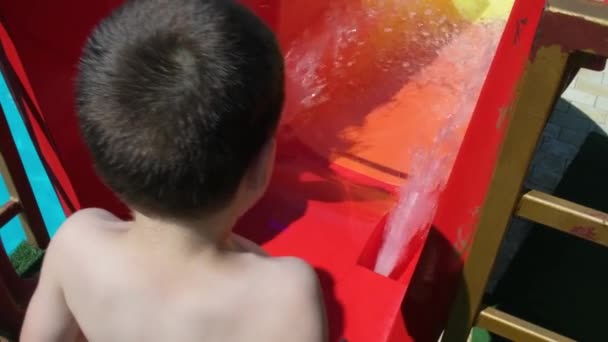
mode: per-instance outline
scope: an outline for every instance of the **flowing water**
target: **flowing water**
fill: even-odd
[[[388,218],[383,243],[378,256],[375,270],[382,275],[390,274],[407,250],[411,239],[428,228],[433,219],[439,196],[448,178],[504,28],[506,18],[479,20],[471,20],[489,6],[500,1],[414,0],[361,0],[357,1],[332,1],[317,24],[310,25],[285,47],[286,55],[288,97],[283,124],[297,127],[296,132],[313,149],[335,164],[355,168],[363,173],[400,187],[400,196]],[[395,171],[390,176],[368,165],[378,165]],[[366,162],[353,162],[352,154]]]

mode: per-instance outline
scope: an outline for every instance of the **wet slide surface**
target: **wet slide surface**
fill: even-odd
[[[373,272],[383,236],[383,219],[408,196],[408,184],[430,184],[438,189],[445,186],[499,42],[510,8],[505,1],[480,1],[480,7],[470,8],[450,0],[314,1],[246,0],[247,4],[268,22],[276,32],[286,56],[288,98],[279,134],[279,147],[275,172],[267,195],[239,224],[237,231],[260,244],[273,255],[295,255],[304,258],[318,269],[329,313],[332,342],[344,337],[354,341],[380,341],[407,335],[401,317],[401,305],[425,238],[412,238],[407,245],[406,261],[393,265],[390,279]],[[40,114],[53,142],[44,150],[58,154],[56,160],[45,155],[48,166],[58,177],[61,198],[66,209],[95,206],[107,208],[119,214],[126,212],[96,178],[77,134],[72,102],[72,79],[81,45],[93,24],[121,1],[95,1],[63,0],[61,5],[37,1],[4,1],[0,2],[0,18],[10,34],[23,67],[20,73],[40,107]],[[69,8],[79,16],[70,15],[61,8]]]
[[[386,340],[401,308],[401,301],[423,240],[411,239],[405,259],[392,274],[393,283],[373,272],[382,235],[380,223],[399,202],[400,189],[406,189],[410,179],[421,179],[440,160],[437,183],[445,183],[474,108],[504,26],[504,21],[467,22],[450,3],[389,1],[380,6],[379,2],[363,1],[359,4],[349,1],[337,1],[308,12],[284,1],[276,28],[285,52],[288,72],[288,101],[279,137],[280,147],[273,182],[266,198],[243,220],[239,230],[277,255],[300,255],[318,268],[326,293],[333,341],[342,336],[356,336],[358,341]],[[307,24],[298,35],[289,30],[298,20]]]

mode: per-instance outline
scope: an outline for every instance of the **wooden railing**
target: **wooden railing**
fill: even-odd
[[[472,247],[462,275],[462,285],[458,294],[442,341],[465,342],[474,324],[512,341],[573,341],[565,337],[493,308],[480,309],[488,280],[500,246],[511,218],[515,215],[608,247],[608,215],[535,190],[522,195],[522,185],[544,127],[560,94],[581,61],[594,58],[579,58],[585,56],[608,57],[608,4],[585,0],[550,0],[538,30],[532,57],[521,85],[519,95],[510,111],[511,120],[498,160],[488,194],[482,208]]]
[[[0,106],[0,173],[5,183],[0,186],[7,186],[10,198],[4,203],[0,203],[0,229],[13,219],[18,217],[24,230],[29,244],[45,249],[49,242],[49,237],[42,217],[12,135],[4,112]],[[0,330],[6,330],[14,334],[18,331],[24,315],[25,307],[32,293],[32,286],[25,280],[19,277],[12,265],[8,255],[1,242],[0,244]]]

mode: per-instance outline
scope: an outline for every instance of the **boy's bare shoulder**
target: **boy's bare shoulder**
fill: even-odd
[[[318,286],[317,275],[313,267],[303,260],[295,257],[269,257],[266,253],[260,246],[241,236],[234,234],[233,237],[235,242],[244,250],[254,255],[251,261],[260,263],[252,268],[257,271],[253,274],[260,274],[258,266],[262,265],[266,272],[263,273],[266,279],[271,279],[275,282],[277,278],[282,282],[289,282],[284,285],[292,285],[300,287],[305,286],[315,288]]]
[[[270,264],[266,279],[273,282],[267,285],[268,293],[266,298],[271,298],[276,310],[272,314],[273,321],[279,319],[286,328],[281,330],[275,340],[285,340],[311,342],[326,341],[326,323],[322,292],[316,271],[307,263],[300,259],[292,257],[284,257],[282,258],[267,258]],[[276,317],[276,312],[280,312],[280,318]]]
[[[58,254],[67,257],[76,249],[85,249],[91,245],[101,242],[100,237],[108,233],[103,231],[109,231],[108,227],[119,226],[121,221],[108,211],[101,209],[91,208],[81,210],[76,212],[66,219],[54,236],[47,251],[47,256]]]
[[[76,212],[67,219],[65,223],[71,225],[86,223],[84,224],[89,223],[93,221],[102,222],[121,222],[118,218],[108,211],[103,209],[97,208],[86,208],[88,209],[83,209]]]
[[[312,266],[302,259],[295,257],[276,257],[270,256],[258,246],[258,248],[261,252],[251,248],[248,249],[243,259],[246,263],[245,268],[250,271],[246,273],[251,277],[256,278],[260,281],[271,281],[284,282],[284,285],[297,284],[301,285],[305,284],[310,285],[317,285],[317,280],[316,271]]]
[[[92,232],[107,230],[114,225],[121,223],[119,219],[109,212],[103,209],[93,208],[89,208],[80,210],[69,216],[59,229],[55,237],[53,238],[62,239],[66,239],[75,235],[88,234]]]
[[[318,287],[318,280],[316,272],[313,267],[303,260],[295,257],[276,257],[274,258],[267,258],[270,264],[269,267],[269,271],[274,273],[277,276],[283,278],[282,281],[286,282],[292,285],[297,285],[297,287],[313,288],[313,289]]]
[[[102,209],[98,208],[88,208],[77,211],[73,214],[65,221],[64,225],[65,227],[82,226],[87,226],[93,228],[98,228],[104,226],[104,224],[109,224],[123,222],[107,210]]]

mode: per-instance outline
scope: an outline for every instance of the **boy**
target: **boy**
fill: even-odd
[[[258,200],[268,186],[275,150],[274,136],[283,103],[283,61],[273,34],[248,10],[229,0],[129,0],[95,29],[84,50],[77,85],[78,111],[82,134],[101,177],[132,209],[134,220],[127,223],[100,209],[83,210],[70,217],[54,238],[47,251],[38,287],[30,303],[21,336],[23,342],[70,341],[82,334],[90,341],[124,341],[315,342],[325,340],[324,313],[316,275],[311,267],[295,258],[269,258],[252,243],[230,233],[235,221]]]

